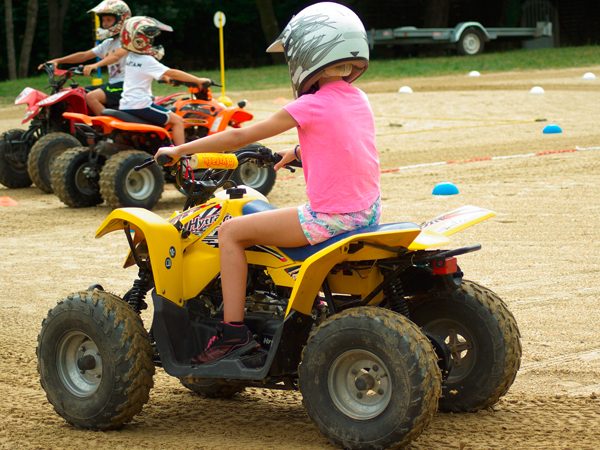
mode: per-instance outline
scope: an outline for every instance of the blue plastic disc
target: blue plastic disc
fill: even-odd
[[[558,125],[554,124],[549,124],[544,128],[543,133],[546,134],[561,133],[562,131],[560,127]]]
[[[455,195],[459,193],[458,189],[453,183],[449,182],[441,182],[436,185],[433,190],[432,194],[435,195]]]

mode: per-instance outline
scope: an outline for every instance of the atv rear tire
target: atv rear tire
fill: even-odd
[[[220,383],[215,379],[195,379],[193,382],[187,381],[191,379],[181,378],[180,380],[183,386],[195,393],[205,398],[229,398],[242,391],[246,388],[242,386],[225,384]]]
[[[142,164],[151,156],[145,152],[134,150],[130,150],[117,153],[111,156],[107,161],[100,176],[100,191],[107,204],[112,208],[125,207],[138,207],[150,209],[156,205],[162,195],[164,187],[164,171],[157,163],[137,172],[133,168]]]
[[[231,179],[234,182],[239,185],[245,185],[254,189],[266,196],[272,189],[276,180],[276,171],[269,167],[259,167],[255,164],[251,162],[246,162],[237,168],[233,173]]]
[[[81,428],[96,430],[106,430],[119,428],[141,411],[144,404],[148,401],[153,382],[154,366],[152,360],[152,350],[148,335],[139,317],[132,308],[115,295],[95,289],[70,295],[49,312],[47,318],[43,321],[36,351],[41,384],[56,412],[69,423]]]
[[[34,184],[44,192],[49,193],[53,193],[51,182],[51,168],[54,161],[63,151],[71,148],[81,146],[80,142],[73,136],[67,133],[61,132],[54,132],[42,137],[34,144],[29,153],[27,161],[27,169],[30,177]]]
[[[405,445],[420,435],[428,425],[436,411],[441,391],[441,374],[437,364],[437,357],[429,341],[414,324],[403,316],[388,310],[374,307],[362,307],[349,309],[333,316],[321,325],[308,340],[299,369],[299,383],[305,409],[320,431],[333,443],[351,449],[384,449],[398,444]]]
[[[71,207],[77,208],[94,206],[99,204],[103,201],[98,184],[99,176],[104,160],[104,156],[97,156],[97,161],[94,157],[94,153],[86,147],[78,147],[65,151],[56,158],[51,169],[51,185],[54,192],[62,202]]]
[[[409,304],[411,319],[425,331],[435,334],[448,344],[452,357],[450,372],[442,387],[442,396],[439,407],[442,412],[473,412],[492,406],[508,391],[514,380],[520,365],[521,351],[520,335],[515,319],[501,299],[492,291],[473,282],[464,280],[459,290],[425,294],[411,298]]]
[[[10,143],[21,140],[26,131],[19,129],[14,129],[5,132],[0,135],[0,184],[10,188],[22,188],[30,186],[32,182],[27,171],[26,159],[27,161],[28,143],[14,144]],[[23,162],[14,160],[14,156],[18,156]],[[11,149],[11,146],[17,147]],[[16,151],[17,155],[13,155]]]

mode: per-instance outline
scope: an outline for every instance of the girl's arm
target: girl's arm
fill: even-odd
[[[176,147],[163,147],[158,150],[155,155],[155,161],[159,155],[164,154],[175,159],[187,154],[199,153],[222,152],[237,150],[247,145],[282,133],[297,126],[297,123],[288,112],[282,109],[269,118],[263,121],[243,128],[226,130]]]
[[[84,71],[84,75],[89,76],[92,71],[97,69],[97,68],[106,66],[117,62],[123,57],[127,54],[128,50],[123,48],[119,48],[111,53],[101,60],[96,63],[89,65],[84,66],[83,73]]]

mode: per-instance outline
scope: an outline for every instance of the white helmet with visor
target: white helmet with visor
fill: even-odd
[[[286,26],[276,41],[268,48],[266,52],[284,52],[290,74],[294,96],[296,98],[309,91],[315,82],[322,76],[322,71],[328,67],[346,63],[352,66],[349,74],[342,76],[344,80],[350,83],[359,77],[368,68],[369,54],[369,47],[365,29],[359,17],[351,10],[345,6],[331,2],[322,2],[307,7],[294,16]]]

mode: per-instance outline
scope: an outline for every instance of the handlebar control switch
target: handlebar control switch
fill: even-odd
[[[229,196],[230,199],[242,199],[245,193],[246,193],[246,189],[244,188],[230,188],[226,190],[226,192]]]

